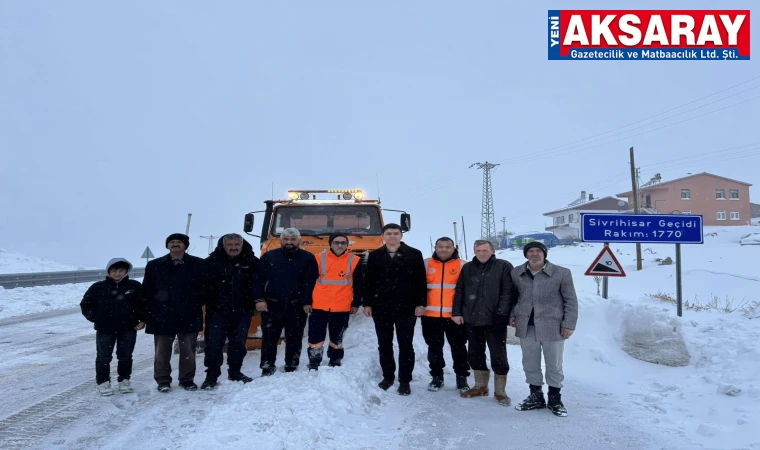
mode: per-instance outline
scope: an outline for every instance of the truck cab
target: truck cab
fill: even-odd
[[[316,255],[329,247],[329,236],[335,232],[341,232],[349,237],[348,251],[361,256],[364,264],[369,252],[382,246],[382,229],[385,223],[379,199],[375,200],[365,199],[363,190],[345,189],[343,190],[290,190],[286,200],[266,200],[264,210],[246,213],[244,223],[244,233],[260,239],[260,256],[268,251],[281,248],[280,234],[286,228],[295,228],[299,230],[301,237],[300,247]],[[248,350],[260,348],[260,339],[258,331],[261,316],[255,314],[249,329],[247,345]],[[411,216],[404,211],[384,209],[400,213],[399,223],[404,233],[411,229]],[[263,215],[260,235],[252,234],[257,213]]]

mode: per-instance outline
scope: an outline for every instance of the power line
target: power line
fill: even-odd
[[[579,143],[605,135],[646,121],[666,114],[738,87],[760,79],[760,75],[750,79],[701,97],[678,106],[640,120],[570,143],[550,148],[536,154],[527,155],[523,157],[502,159],[497,161],[503,163],[518,163],[533,160],[537,156],[561,156],[578,152],[625,140],[687,122],[699,118],[760,98],[760,96],[755,97],[673,123],[622,138],[597,144],[574,149],[567,149]],[[451,185],[465,179],[467,175],[456,177],[450,177],[445,180],[423,184],[405,199],[418,197]],[[723,98],[721,101],[760,86],[757,86]],[[552,151],[564,148],[564,152],[557,153]],[[659,122],[654,122],[644,126],[650,126]],[[678,116],[674,115],[662,120]]]
[[[562,145],[546,149],[545,152],[570,146],[614,132],[632,126],[677,110],[700,101],[730,90],[754,81],[760,79],[760,75],[745,81],[720,90],[699,98],[662,112],[634,122],[579,140],[572,143]],[[755,89],[760,86],[756,86],[747,90]],[[734,95],[723,98],[723,99],[732,97]],[[741,92],[739,93],[746,92],[746,90]]]

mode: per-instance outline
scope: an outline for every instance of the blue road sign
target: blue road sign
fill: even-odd
[[[585,213],[581,213],[581,241],[586,242],[681,244],[703,244],[703,219],[702,215],[644,214]]]

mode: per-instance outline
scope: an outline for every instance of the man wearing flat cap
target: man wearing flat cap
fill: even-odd
[[[570,338],[576,327],[578,316],[578,302],[570,270],[547,261],[548,250],[544,243],[534,241],[524,245],[523,252],[528,261],[514,268],[511,272],[512,279],[519,293],[517,302],[510,317],[510,325],[516,328],[515,335],[519,338],[523,356],[523,367],[527,382],[530,387],[530,395],[515,408],[522,411],[549,408],[555,415],[563,417],[568,414],[561,400],[560,392],[564,378],[562,365],[565,340]],[[541,388],[544,383],[541,368],[542,353],[546,369],[546,383],[548,387],[548,405]]]
[[[179,342],[179,385],[186,390],[193,391],[197,389],[194,379],[196,368],[196,351],[198,334],[203,328],[203,313],[202,309],[205,299],[204,272],[204,260],[186,253],[189,242],[189,236],[175,232],[166,238],[166,247],[170,252],[166,255],[151,261],[146,265],[143,287],[148,309],[145,333],[154,335],[155,354],[154,361],[154,378],[157,383],[159,392],[170,392],[172,379],[171,359],[173,344],[176,337]]]

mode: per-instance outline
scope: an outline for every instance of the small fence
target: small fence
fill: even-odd
[[[0,274],[0,287],[7,289],[26,287],[69,284],[91,282],[102,280],[107,276],[107,270],[82,270],[78,271],[40,272],[30,273]],[[142,278],[145,272],[145,268],[133,268],[130,272],[130,278]]]

